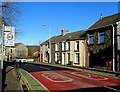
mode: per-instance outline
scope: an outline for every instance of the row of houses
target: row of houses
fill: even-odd
[[[100,19],[90,27],[88,29],[71,33],[68,33],[68,30],[64,29],[61,30],[61,35],[52,37],[44,42],[40,45],[40,62],[43,62],[55,64],[67,65],[71,64],[76,66],[85,67],[93,67],[111,70],[116,71],[114,70],[120,71],[120,13],[118,13],[113,15],[105,17]]]

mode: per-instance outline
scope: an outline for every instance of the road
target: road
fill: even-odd
[[[48,65],[38,64],[27,63],[25,64],[21,64],[21,68],[27,71],[28,72],[41,83],[49,90],[52,92],[60,91],[65,92],[120,92],[120,79],[113,78],[101,75],[91,73],[82,71],[75,70],[59,67],[52,66]]]

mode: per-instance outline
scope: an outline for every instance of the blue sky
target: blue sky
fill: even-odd
[[[51,31],[50,36],[56,36],[61,34],[61,29],[64,28],[70,31],[68,33],[73,32],[86,29],[96,22],[100,18],[100,14],[102,13],[104,17],[118,13],[118,3],[116,2],[18,2],[21,3],[22,9],[24,12],[23,11],[23,16],[21,17],[20,22],[18,26],[18,31],[22,31],[21,32],[16,38],[16,42],[21,42],[25,44],[26,45],[37,45],[40,43],[38,42],[43,42],[49,38],[48,30],[48,26],[43,26],[43,24],[46,24],[50,26]]]

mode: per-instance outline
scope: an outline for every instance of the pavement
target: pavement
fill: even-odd
[[[15,68],[13,67],[13,63],[11,62],[4,62],[4,67],[2,75],[2,83],[3,89],[2,87],[2,92],[22,92],[22,91],[20,84],[20,80],[19,82],[18,78]]]

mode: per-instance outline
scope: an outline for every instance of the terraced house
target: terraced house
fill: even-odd
[[[120,13],[119,13],[117,14],[116,14],[99,19],[95,24],[94,24],[89,28],[86,30],[86,32],[88,40],[89,56],[89,66],[92,67],[96,67],[98,68],[111,70],[116,71],[114,70],[120,71]]]
[[[60,64],[64,65],[71,64],[80,66],[85,67],[91,67],[116,71],[120,71],[120,13],[118,13],[116,14],[102,18],[99,19],[99,20],[86,30],[84,31],[80,31],[71,33],[67,33],[67,31],[66,29],[62,29],[61,33],[63,33],[59,36],[55,36],[41,44],[41,49],[40,62],[44,62]]]
[[[64,29],[61,30],[61,35],[59,36],[55,36],[50,39],[50,45],[52,46],[49,46],[49,40],[48,40],[41,44],[40,49],[41,47],[40,54],[40,62],[44,62],[60,64],[65,65],[71,64],[81,66],[88,66],[88,62],[87,58],[88,58],[86,54],[88,54],[87,51],[87,49],[85,37],[83,37],[83,36],[85,32],[86,31],[79,31],[71,33],[67,33],[68,30]],[[49,54],[49,49],[47,48],[51,47],[51,55],[49,55],[50,53]],[[51,56],[51,61],[49,61],[49,59]]]

